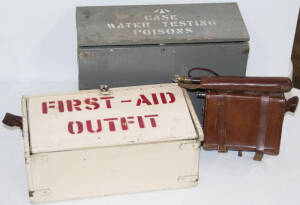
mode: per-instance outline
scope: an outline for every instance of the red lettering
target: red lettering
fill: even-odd
[[[75,105],[73,105],[75,110],[80,111],[81,111],[81,108],[79,106],[81,105],[81,101],[77,99],[75,99],[73,100],[74,104]]]
[[[121,126],[123,131],[124,130],[128,130],[128,128],[127,121],[125,117],[121,117],[120,120]]]
[[[95,130],[97,131],[93,130],[91,120],[87,120],[86,123],[87,128],[88,132],[92,133],[97,132],[97,133],[101,131],[102,129],[101,121],[99,120],[97,120],[97,130]]]
[[[151,105],[151,102],[144,96],[146,95],[141,94],[140,97],[137,102],[136,106],[140,106],[142,102],[143,103],[144,103],[148,105]]]
[[[169,92],[167,92],[167,95],[169,95],[170,99],[169,103],[171,103],[175,102],[175,97],[173,93]]]
[[[138,118],[139,127],[141,128],[145,128],[145,126],[144,121],[142,116],[138,116],[137,118]]]
[[[98,133],[102,131],[103,129],[101,119],[97,119],[96,121],[88,120],[84,122],[78,121],[72,121],[68,122],[68,132],[72,134],[78,134],[82,133],[85,129],[90,133]],[[102,120],[108,122],[108,127],[109,131],[113,132],[116,131],[116,126],[115,124],[116,120],[120,120],[121,128],[124,131],[129,129],[129,124],[133,124],[136,123],[135,118],[134,116],[127,116],[129,117],[124,117],[116,118],[118,117],[112,118],[106,118]],[[145,128],[144,117],[149,119],[150,123],[151,123],[151,127],[157,127],[157,124],[156,117],[158,117],[158,114],[151,114],[153,115],[138,116],[136,117],[138,122],[139,128]]]
[[[64,106],[63,101],[58,101],[58,108],[59,112],[64,112]]]
[[[134,119],[134,117],[132,116],[129,117],[127,117],[127,119],[125,117],[121,117],[120,120],[122,130],[128,130],[128,124],[133,124],[134,122],[134,121],[130,119]],[[127,120],[128,118],[129,120]]]
[[[102,97],[99,99],[104,99],[106,102],[106,106],[107,108],[111,108],[111,103],[110,99],[113,99],[115,97]]]
[[[121,100],[121,103],[131,102],[131,100]]]
[[[154,115],[145,115],[146,118],[150,117],[148,118],[150,118],[150,122],[152,127],[157,127],[157,125],[154,117],[158,117],[158,115],[156,114]]]
[[[42,105],[42,112],[43,114],[47,114],[48,112],[48,108],[55,108],[54,103],[55,105],[55,101],[50,101],[48,102],[49,106],[48,106],[46,102],[43,102]]]
[[[72,99],[74,100],[67,100],[67,109],[70,113],[71,112],[73,111],[73,108],[78,111],[79,111],[83,110],[79,107],[81,105],[81,101],[77,99]]]
[[[152,93],[152,97],[154,104],[159,104],[157,96],[155,93]]]
[[[47,113],[47,104],[48,103],[44,102],[42,104],[42,113],[45,114]]]
[[[84,100],[86,101],[84,102],[88,105],[92,105],[94,107],[89,106],[85,106],[86,109],[90,110],[94,109],[95,110],[99,108],[100,106],[98,102],[97,104],[98,99],[96,98],[88,98]]]
[[[160,96],[163,104],[166,104],[167,102],[166,98],[164,93],[160,93]]]
[[[66,101],[67,105],[67,109],[70,113],[71,112],[73,111],[72,102],[71,100],[68,100]]]
[[[108,121],[109,126],[109,130],[111,131],[115,131],[116,130],[114,120],[117,120],[119,118],[105,118],[104,121]]]
[[[76,135],[77,134],[79,134],[83,132],[83,123],[79,121],[76,121],[77,129]],[[68,129],[69,133],[74,134],[75,134],[74,129],[74,123],[75,122],[71,121],[68,123]]]

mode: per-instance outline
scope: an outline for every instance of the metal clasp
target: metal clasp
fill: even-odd
[[[110,90],[108,85],[104,84],[101,84],[99,90],[100,88],[100,94],[104,95],[108,95],[112,94],[111,90]]]
[[[205,98],[206,97],[206,93],[204,92],[200,92],[196,94],[196,97],[199,98]]]

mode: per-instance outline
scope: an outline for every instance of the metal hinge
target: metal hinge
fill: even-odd
[[[26,157],[25,158],[25,162],[28,163],[32,162],[41,163],[49,161],[48,160],[48,156],[46,155],[42,155],[38,156],[32,155],[34,156]]]
[[[198,181],[198,176],[196,175],[190,175],[188,176],[182,176],[178,177],[178,182],[185,183],[186,182],[190,182],[197,183]]]
[[[195,150],[200,150],[200,142],[196,141],[198,142],[181,143],[179,146],[179,147],[181,150],[186,149],[191,149],[191,148]]]
[[[26,156],[25,159],[25,163],[27,164],[31,162],[31,157]]]
[[[51,194],[51,190],[49,189],[41,189],[39,190],[29,191],[29,197],[36,198],[45,197],[50,195]]]

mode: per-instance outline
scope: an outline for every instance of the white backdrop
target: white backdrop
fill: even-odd
[[[201,1],[165,0],[131,1],[127,0],[111,1],[105,0],[93,1],[57,0],[44,1],[38,0],[0,0],[0,117],[3,118],[5,111],[20,114],[21,109],[20,104],[21,96],[26,94],[49,93],[59,91],[77,90],[77,67],[75,13],[75,6],[98,5],[155,4],[184,3],[211,2],[231,2],[222,0],[216,1],[211,0]],[[242,158],[238,158],[236,152],[230,152],[224,155],[213,152],[202,151],[200,158],[200,173],[199,186],[191,189],[165,191],[95,198],[53,203],[58,204],[151,204],[234,204],[238,205],[243,204],[300,204],[300,163],[299,159],[300,147],[300,138],[298,130],[300,117],[300,108],[295,115],[287,114],[285,119],[282,136],[281,154],[277,157],[265,156],[263,162],[256,162],[252,160],[253,153],[246,153]],[[239,6],[250,35],[250,53],[248,62],[247,75],[268,76],[289,76],[290,57],[300,2],[299,0],[238,0]],[[29,204],[23,150],[23,142],[20,131],[11,131],[0,125],[0,204],[7,205]],[[292,92],[300,96],[299,89]]]

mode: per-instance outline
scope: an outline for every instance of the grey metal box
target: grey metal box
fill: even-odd
[[[192,4],[158,5],[122,6],[78,7],[76,13],[78,37],[79,89],[89,89],[98,88],[100,84],[106,84],[112,87],[150,84],[165,83],[170,82],[174,74],[184,75],[191,67],[201,67],[210,68],[223,75],[245,75],[249,48],[249,36],[238,7],[236,3],[216,3],[212,4]],[[195,95],[191,95],[196,111],[201,112],[202,102],[196,99]]]

